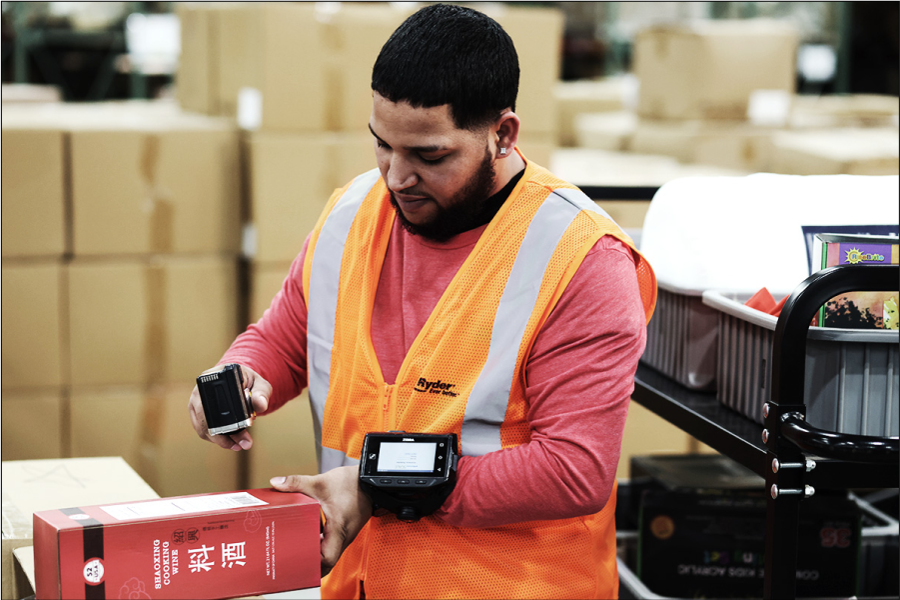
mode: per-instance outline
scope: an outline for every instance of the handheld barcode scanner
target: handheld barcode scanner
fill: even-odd
[[[256,414],[252,407],[249,390],[244,390],[243,378],[240,366],[236,364],[228,364],[218,371],[203,374],[196,379],[207,423],[208,430],[211,435],[219,435],[239,432],[250,426]]]

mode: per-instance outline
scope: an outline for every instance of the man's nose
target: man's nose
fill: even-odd
[[[418,183],[418,179],[414,169],[409,161],[393,153],[388,166],[387,183],[390,190],[396,192],[400,192],[413,186]]]

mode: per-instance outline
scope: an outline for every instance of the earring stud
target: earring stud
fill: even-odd
[[[507,148],[501,147],[499,150],[499,152],[501,156],[505,156],[507,153]]]

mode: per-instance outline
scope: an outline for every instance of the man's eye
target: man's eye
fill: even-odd
[[[425,162],[431,164],[437,164],[444,160],[444,158],[447,156],[443,156],[435,158],[428,158],[424,156],[420,156],[421,159]]]
[[[389,148],[391,147],[381,140],[376,138],[376,141],[377,147],[387,149],[391,149]]]

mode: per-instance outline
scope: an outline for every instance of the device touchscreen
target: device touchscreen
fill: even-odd
[[[401,443],[381,442],[377,465],[377,472],[417,472],[430,473],[434,469],[436,449],[436,443],[430,442]]]

